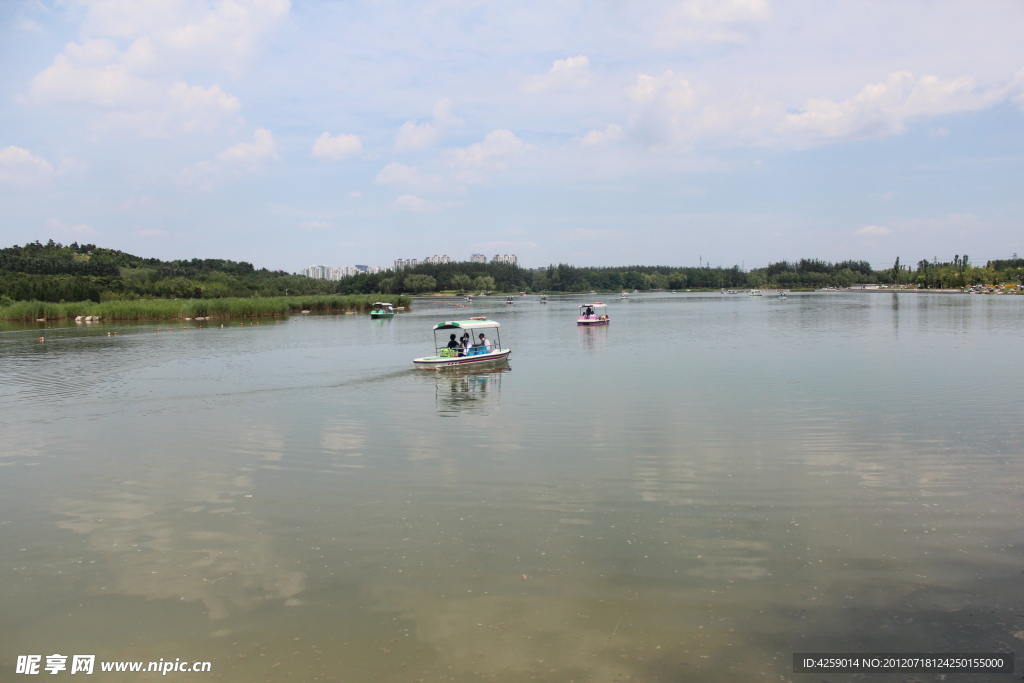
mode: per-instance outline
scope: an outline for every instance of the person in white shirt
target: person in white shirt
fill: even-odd
[[[485,353],[490,350],[490,342],[485,337],[484,333],[479,333],[479,342],[478,346],[482,346]]]

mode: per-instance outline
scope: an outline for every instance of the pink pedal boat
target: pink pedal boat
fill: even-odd
[[[607,305],[600,302],[587,303],[580,306],[580,314],[576,323],[580,326],[589,326],[606,325],[610,322],[607,313]]]

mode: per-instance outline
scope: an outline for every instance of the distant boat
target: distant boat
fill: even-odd
[[[629,297],[629,295],[624,291],[620,293],[620,299],[628,299]]]
[[[752,289],[748,291],[749,296],[763,296],[761,290],[756,289]]]
[[[370,315],[371,319],[391,318],[396,314],[392,304],[384,302],[375,302],[371,310]]]
[[[543,304],[547,304],[548,303],[546,295],[542,295],[540,298],[539,303]]]

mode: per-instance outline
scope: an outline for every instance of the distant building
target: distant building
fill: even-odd
[[[446,255],[437,256],[439,255],[432,255],[434,256],[429,256],[424,259],[422,263],[436,265],[443,264],[447,264],[451,262],[449,257]]]
[[[517,265],[518,260],[516,255],[513,254],[511,255],[508,254],[502,255],[495,254],[491,261],[493,263],[505,263],[513,265]]]
[[[333,279],[331,276],[334,269],[323,265],[312,265],[300,271],[300,274],[313,279]]]
[[[359,265],[353,266],[344,266],[336,268],[322,265],[314,265],[301,270],[299,274],[314,279],[323,279],[335,281],[365,273],[367,274],[383,272],[384,268],[376,266]]]
[[[471,263],[487,263],[487,257],[483,254],[477,254],[475,253],[471,255]]]
[[[420,265],[420,261],[417,259],[395,259],[394,264],[394,270],[401,270],[407,268],[412,268]]]

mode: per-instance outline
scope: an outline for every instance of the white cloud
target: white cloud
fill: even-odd
[[[902,71],[891,74],[884,83],[869,84],[854,96],[841,102],[822,98],[809,100],[803,112],[786,115],[782,124],[783,136],[795,136],[811,142],[833,139],[859,139],[884,137],[903,133],[909,120],[987,108],[1005,99],[1009,93],[1007,87],[993,88],[984,91],[978,90],[972,78],[965,76],[946,81],[930,74],[917,79],[909,72]]]
[[[467,185],[484,183],[495,172],[506,170],[510,161],[520,156],[530,147],[506,128],[490,132],[482,141],[466,147],[446,150],[444,156],[445,164],[439,173],[423,173],[417,167],[391,161],[378,174],[374,182],[397,187],[410,193],[429,194],[464,192]]]
[[[639,74],[635,82],[629,89],[629,95],[635,105],[629,125],[631,136],[641,142],[649,144],[667,144],[690,136],[691,131],[694,126],[692,111],[695,105],[696,95],[688,79],[676,76],[673,71],[668,71],[659,77],[646,74]]]
[[[121,106],[138,106],[141,100],[150,100],[160,88],[143,79],[130,74],[124,65],[116,62],[118,54],[115,43],[108,40],[86,40],[82,44],[70,43],[66,46],[66,54],[58,55],[52,65],[36,76],[31,83],[29,95],[33,104],[57,104],[78,103],[110,107]]]
[[[222,123],[237,123],[241,104],[237,98],[224,92],[219,85],[205,86],[191,86],[181,81],[166,83],[133,75],[130,68],[122,61],[111,41],[94,40],[69,44],[66,55],[57,55],[53,64],[34,78],[30,86],[28,102],[38,105],[87,105],[101,108],[111,113],[113,122],[119,126],[127,125],[144,135],[157,135],[211,129]]]
[[[695,84],[689,79],[668,71],[659,76],[639,74],[628,90],[631,105],[626,131],[632,140],[650,146],[687,146],[702,142],[734,146],[765,145],[807,147],[837,141],[888,137],[903,133],[910,123],[933,117],[988,108],[1013,97],[1024,88],[1024,75],[1012,81],[982,89],[968,76],[945,80],[933,75],[917,77],[906,71],[891,74],[884,82],[865,85],[849,99],[838,101],[826,98],[810,98],[801,110],[787,111],[781,102],[747,93],[738,94]],[[612,128],[604,132],[592,131],[581,140],[582,145],[603,142]],[[942,128],[932,134],[943,135]]]
[[[191,167],[184,169],[181,173],[181,180],[184,185],[197,186],[203,189],[209,189],[219,180],[257,172],[268,162],[280,160],[271,132],[265,128],[255,130],[253,143],[239,143],[217,154],[214,159],[200,162]]]
[[[892,230],[888,227],[871,225],[856,230],[856,234],[866,236],[879,237],[891,234]]]
[[[311,156],[331,161],[337,161],[357,155],[362,151],[362,144],[358,136],[354,134],[343,134],[333,137],[326,130],[315,142],[311,152]]]
[[[625,135],[621,126],[613,123],[608,126],[603,130],[592,130],[585,134],[579,141],[583,147],[595,147],[617,143],[623,139]]]
[[[236,69],[253,55],[266,35],[289,13],[289,0],[71,0],[86,9],[79,42],[69,43],[50,65],[32,80],[26,102],[37,105],[87,105],[101,108],[110,126],[119,130],[127,126],[144,135],[164,135],[210,129],[221,124],[238,125],[239,99],[223,92],[217,84],[189,86],[176,75],[191,67]]]
[[[53,165],[44,159],[33,155],[28,150],[14,146],[10,146],[0,151],[0,183],[4,184],[24,186],[44,181],[52,177],[55,172]]]
[[[235,69],[256,52],[261,42],[288,14],[291,2],[286,0],[76,0],[88,9],[81,31],[87,35],[106,36],[125,41],[147,40],[162,60],[188,64],[216,64],[223,68]]]
[[[143,229],[135,232],[135,234],[140,236],[147,237],[153,237],[164,236],[168,234],[167,232],[162,230],[156,229]]]
[[[394,205],[396,209],[413,212],[436,212],[459,205],[459,202],[447,201],[434,201],[426,200],[412,195],[406,194],[395,198]]]
[[[578,91],[586,88],[593,82],[593,74],[589,68],[589,58],[583,55],[556,60],[546,74],[530,76],[524,79],[520,88],[522,92],[531,93],[539,93],[553,91]]]
[[[455,169],[455,176],[464,183],[479,183],[484,181],[490,172],[506,170],[511,160],[522,155],[529,146],[508,129],[500,129],[489,132],[483,141],[463,148],[450,151],[450,157]]]
[[[418,123],[414,120],[407,121],[400,127],[396,141],[395,148],[400,151],[429,148],[438,142],[449,130],[463,125],[465,121],[451,114],[452,102],[446,98],[436,103],[433,109],[433,121],[428,123]]]
[[[42,34],[43,32],[42,28],[34,21],[27,19],[23,19],[17,23],[18,30],[28,33]]]
[[[1014,78],[1008,89],[1011,93],[1011,97],[1021,111],[1024,111],[1024,67],[1016,73]]]
[[[165,120],[170,125],[170,117],[176,118],[175,123],[180,131],[189,132],[198,129],[209,129],[218,122],[235,119],[241,107],[239,100],[235,97],[223,92],[217,84],[209,87],[199,86],[189,86],[183,82],[175,82],[167,92],[170,113]]]
[[[670,4],[666,11],[652,15],[657,23],[652,28],[654,35],[654,43],[657,47],[670,49],[689,44],[710,43],[743,44],[751,42],[759,25],[770,18],[770,9],[767,0],[686,0]]]

